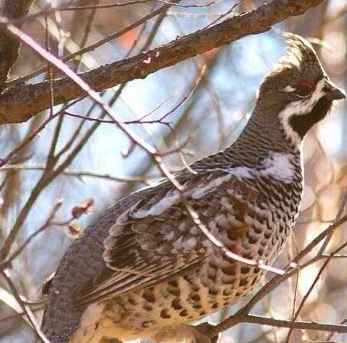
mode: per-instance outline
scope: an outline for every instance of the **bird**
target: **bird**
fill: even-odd
[[[129,194],[100,213],[72,244],[63,257],[54,276],[46,285],[46,301],[41,330],[52,343],[93,343],[113,341],[120,343],[141,338],[156,343],[210,343],[210,336],[193,323],[229,306],[252,291],[266,273],[260,264],[241,261],[260,261],[267,266],[271,266],[283,248],[298,218],[304,187],[302,150],[304,137],[311,128],[328,114],[334,101],[347,98],[345,93],[330,80],[311,44],[301,36],[287,33],[287,52],[268,73],[260,84],[251,116],[237,139],[226,149],[196,161],[175,175],[179,188],[170,179]],[[241,259],[232,258],[228,251]]]

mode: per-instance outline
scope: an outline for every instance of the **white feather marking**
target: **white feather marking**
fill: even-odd
[[[165,239],[168,241],[172,241],[175,237],[175,231],[170,231],[172,232],[168,232],[170,233],[166,235]]]
[[[195,247],[197,243],[197,241],[196,237],[192,237],[184,241],[184,248],[189,250],[190,249],[191,249]]]
[[[293,181],[294,174],[293,155],[276,152],[271,152],[268,158],[264,159],[262,163],[256,171],[254,168],[246,167],[238,167],[227,170],[232,174],[240,178],[253,178],[257,174],[265,177],[269,176],[277,180],[282,182],[289,183]]]
[[[173,205],[180,199],[181,195],[178,191],[174,191],[165,195],[163,198],[148,209],[144,210],[142,210],[134,211],[131,216],[134,218],[138,218],[138,219],[147,217],[148,216],[155,216],[160,214],[164,212]]]
[[[289,123],[290,118],[295,115],[304,115],[308,113],[312,110],[314,106],[321,97],[325,95],[323,88],[326,83],[326,79],[322,78],[316,85],[315,90],[309,98],[296,101],[291,103],[283,110],[279,114],[283,127],[288,138],[296,145],[300,145],[301,139],[299,135],[294,131]],[[289,85],[285,88],[290,87]]]
[[[178,227],[178,230],[182,231],[182,232],[186,230],[186,224],[184,221],[180,223]]]
[[[206,185],[202,187],[198,187],[194,189],[190,192],[190,196],[195,199],[198,199],[207,194],[212,190],[220,186],[222,183],[227,182],[231,179],[233,173],[231,172],[221,177],[214,179]]]
[[[183,243],[182,245],[183,236],[180,236],[173,244],[174,248],[176,249],[180,249],[184,247]]]
[[[265,169],[260,172],[263,176],[270,176],[280,181],[287,183],[293,182],[294,172],[295,174],[294,166],[292,160],[294,155],[279,153],[274,151],[264,162]]]

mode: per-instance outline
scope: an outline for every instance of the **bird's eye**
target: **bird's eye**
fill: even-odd
[[[314,88],[312,84],[312,83],[306,80],[301,80],[297,82],[295,86],[295,94],[300,98],[308,98],[312,93]]]

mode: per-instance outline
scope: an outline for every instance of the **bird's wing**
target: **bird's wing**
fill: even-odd
[[[138,289],[147,288],[161,282],[173,279],[191,272],[199,268],[211,251],[212,245],[196,225],[186,206],[186,202],[190,203],[191,208],[199,214],[200,220],[208,225],[210,220],[220,213],[221,207],[219,196],[215,194],[217,189],[237,188],[237,193],[242,194],[244,198],[252,191],[233,175],[220,172],[218,173],[210,173],[206,176],[195,176],[186,184],[184,195],[171,188],[161,187],[148,193],[148,197],[138,202],[120,216],[117,221],[109,230],[109,236],[104,242],[104,255],[105,267],[93,281],[79,290],[76,300],[75,306],[84,306],[94,302],[123,295]],[[241,213],[244,209],[244,205],[240,204],[235,200],[234,211]]]

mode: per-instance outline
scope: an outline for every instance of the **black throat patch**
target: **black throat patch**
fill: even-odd
[[[289,124],[296,133],[302,138],[303,138],[310,128],[325,117],[330,109],[332,104],[331,100],[326,99],[326,97],[321,97],[315,105],[312,110],[312,111],[306,114],[298,115],[293,115],[289,120]]]

